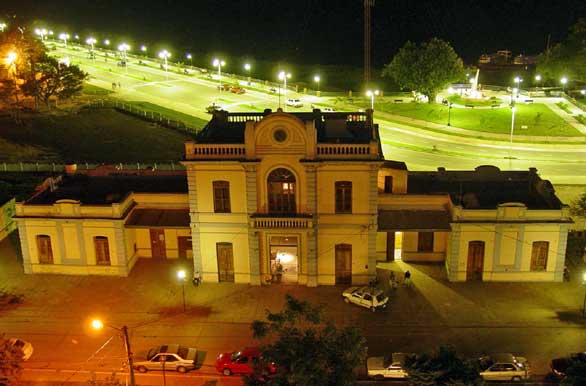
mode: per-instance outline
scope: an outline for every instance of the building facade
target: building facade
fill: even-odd
[[[15,207],[26,273],[47,273],[127,275],[139,258],[185,259],[205,282],[232,282],[258,285],[279,283],[307,285],[364,284],[375,277],[377,262],[401,259],[409,263],[444,263],[449,280],[522,281],[562,281],[569,217],[567,207],[560,202],[548,181],[541,180],[535,170],[510,172],[486,165],[470,171],[409,172],[403,162],[385,161],[371,111],[350,113],[320,112],[288,113],[268,110],[263,113],[237,113],[217,112],[195,139],[185,144],[184,172],[170,174],[151,172],[138,176],[114,170],[102,176],[70,175],[46,184],[30,198]]]

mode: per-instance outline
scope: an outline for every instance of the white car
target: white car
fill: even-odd
[[[303,105],[303,104],[300,99],[296,98],[288,98],[286,104],[288,105],[286,106],[297,107],[302,107]]]
[[[488,356],[482,356],[479,360],[481,370],[480,375],[485,381],[520,381],[529,379],[530,373],[529,364],[526,358],[521,357],[517,357],[509,353],[504,354],[495,354]]]
[[[33,348],[32,344],[26,341],[16,338],[11,338],[10,337],[9,342],[12,346],[21,350],[23,354],[22,359],[25,361],[29,359],[32,356],[33,352]]]
[[[388,297],[384,295],[383,291],[379,289],[367,286],[362,287],[351,287],[344,291],[342,295],[346,303],[353,303],[360,306],[371,309],[374,312],[378,308],[385,308],[388,302]]]
[[[402,379],[408,377],[408,372],[404,369],[406,358],[411,356],[415,356],[415,354],[399,353],[393,353],[389,356],[381,357],[371,357],[367,359],[367,373],[368,377],[373,378],[377,380],[381,380],[385,378]]]
[[[197,350],[194,348],[189,348],[174,344],[170,344],[157,347],[149,350],[146,361],[140,361],[134,362],[134,368],[140,372],[145,373],[150,370],[164,370],[175,371],[183,373],[196,368]]]
[[[321,110],[324,112],[335,112],[335,110],[333,108],[329,107],[325,107]]]

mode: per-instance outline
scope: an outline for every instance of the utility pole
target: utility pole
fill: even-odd
[[[124,325],[121,329],[124,339],[125,347],[127,355],[129,368],[130,380],[130,385],[132,386],[136,386],[135,376],[134,371],[133,354],[131,350],[130,342],[129,340],[128,329],[126,325]]]
[[[367,84],[371,81],[371,32],[372,28],[371,23],[371,11],[374,6],[375,0],[364,0],[364,83]]]

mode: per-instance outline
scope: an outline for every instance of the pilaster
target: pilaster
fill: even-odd
[[[261,285],[260,270],[260,263],[259,240],[258,232],[249,224],[248,232],[249,252],[250,284],[255,285]],[[249,216],[257,212],[257,169],[256,164],[247,164],[244,166],[245,170],[247,215]]]
[[[369,210],[370,218],[368,228],[368,271],[369,281],[372,280],[376,277],[376,240],[378,225],[378,172],[379,164],[371,166],[369,173]]]
[[[198,194],[196,180],[196,172],[191,164],[187,164],[188,200],[189,198],[190,218],[190,222],[192,245],[194,273],[198,271],[203,278],[202,261],[202,256],[200,238],[200,236],[198,202]]]
[[[317,286],[318,265],[317,246],[317,220],[316,216],[317,210],[317,171],[315,165],[310,164],[305,166],[306,174],[306,181],[307,185],[306,189],[307,193],[307,211],[313,215],[313,225],[315,227],[307,232],[307,287],[313,287]]]
[[[25,225],[24,220],[17,220],[17,224],[20,242],[22,256],[23,262],[24,273],[29,274],[33,274],[32,267],[32,263],[30,255],[30,249],[28,244],[26,223]]]
[[[568,224],[560,224],[560,228],[558,240],[558,247],[556,257],[556,261],[554,275],[554,281],[559,282],[563,281],[563,275],[564,271],[566,254],[568,230],[569,228]]]

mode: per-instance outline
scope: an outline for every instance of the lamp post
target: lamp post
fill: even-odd
[[[213,66],[218,68],[218,72],[219,90],[222,91],[221,72],[221,67],[225,65],[225,61],[217,58],[213,60]]]
[[[3,22],[0,22],[0,32],[4,32],[4,30],[7,26],[7,24]]]
[[[109,39],[105,39],[104,42],[105,45],[108,46],[110,45],[110,40]]]
[[[185,289],[186,271],[182,269],[178,271],[177,272],[177,277],[180,281],[182,286],[182,294],[183,308],[183,312],[186,312],[186,306],[185,293]]]
[[[129,47],[131,46],[126,43],[121,43],[118,47],[118,49],[121,53],[122,51],[123,61],[126,72],[128,71],[127,62],[127,51],[131,48]]]
[[[190,65],[193,69],[193,58],[191,53],[187,53],[186,56],[186,58],[190,60]]]
[[[64,44],[64,46],[67,46],[67,41],[69,38],[70,37],[69,34],[65,33],[61,33],[59,36],[59,39],[63,40]]]
[[[286,98],[287,90],[287,79],[290,79],[292,75],[289,73],[284,71],[280,71],[278,75],[279,80],[282,80],[283,82],[284,94],[284,98]],[[281,93],[279,89],[279,107],[281,107]]]
[[[448,103],[448,121],[447,126],[451,126],[451,112],[452,104],[449,100]]]
[[[565,93],[565,87],[568,81],[567,77],[565,76],[563,76],[560,80],[561,83],[563,88],[563,93]]]
[[[41,37],[41,40],[44,41],[47,34],[47,30],[43,28],[41,29],[37,29],[39,28],[35,29],[35,34]]]
[[[129,367],[130,381],[130,386],[136,386],[135,376],[134,372],[133,355],[131,349],[129,337],[128,332],[128,327],[125,325],[120,328],[105,324],[99,319],[94,319],[91,323],[91,327],[96,330],[101,330],[105,326],[113,329],[119,331],[122,335],[124,342]]]
[[[538,74],[535,76],[535,80],[538,82],[540,89],[541,87],[542,76],[539,74]]]
[[[168,79],[168,58],[171,57],[171,53],[165,49],[158,53],[159,58],[163,59],[164,61],[164,66],[166,74],[166,78]]]
[[[90,52],[93,52],[94,50],[94,44],[96,43],[96,39],[92,37],[90,37],[86,39],[86,42],[89,46],[90,44]]]
[[[509,160],[513,159],[512,158],[513,135],[514,133],[514,123],[515,117],[516,107],[513,102],[513,104],[511,106],[512,117],[511,122],[510,141],[509,154]]]
[[[518,76],[517,75],[514,79],[514,81],[516,84],[516,88],[513,88],[511,98],[511,103],[513,103],[513,99],[514,95],[512,94],[516,93],[517,95],[516,97],[518,98],[518,96],[520,89],[520,84],[523,80]]]
[[[586,98],[586,90],[582,89],[580,92],[583,96],[583,98]]]
[[[251,83],[251,67],[250,63],[245,63],[244,65],[244,69],[245,69],[248,75],[247,78],[247,82],[250,87]]]
[[[320,80],[321,80],[319,75],[315,75],[314,77],[314,81],[317,83],[317,87],[316,96],[319,97],[320,97]]]
[[[370,97],[371,99],[371,108],[374,112],[374,104],[375,96],[378,96],[380,92],[379,90],[373,90],[375,91],[369,90],[366,91],[366,96]]]

